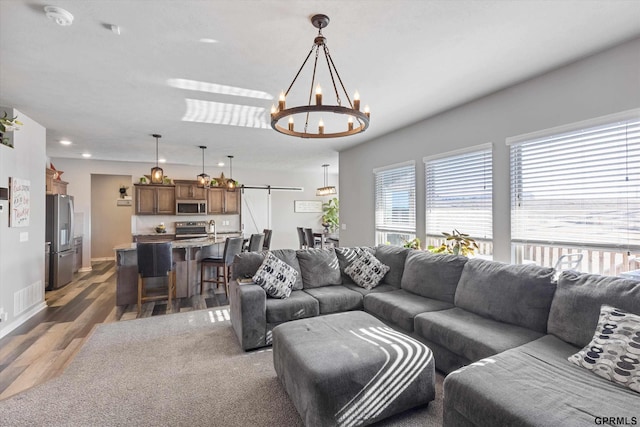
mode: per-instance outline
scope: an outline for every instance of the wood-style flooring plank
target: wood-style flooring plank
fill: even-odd
[[[169,307],[166,301],[149,302],[143,305],[142,313],[138,316],[136,304],[124,306],[115,306],[116,281],[116,270],[114,261],[100,261],[92,264],[92,271],[74,274],[74,281],[64,287],[46,292],[45,297],[48,307],[38,313],[0,340],[0,400],[6,398],[61,374],[72,360],[97,324],[128,320],[145,317],[188,311],[198,310],[229,304],[223,291],[208,290],[205,294],[192,297],[175,299]]]

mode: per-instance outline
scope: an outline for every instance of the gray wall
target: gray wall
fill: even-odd
[[[24,124],[20,130],[13,132],[14,149],[0,145],[0,187],[9,187],[9,177],[30,180],[30,218],[28,227],[8,227],[9,214],[7,201],[0,202],[4,208],[0,216],[0,319],[0,337],[4,336],[38,311],[46,307],[44,303],[44,263],[45,219],[45,169],[46,165],[45,146],[46,129],[18,110],[0,107],[0,116],[6,112],[13,117],[17,116]]]
[[[425,194],[423,157],[486,143],[493,143],[493,189],[494,193],[493,210],[494,259],[509,262],[510,258],[509,152],[505,142],[506,138],[640,107],[640,38],[626,43],[430,118],[398,131],[340,152],[341,224],[340,243],[345,246],[374,244],[374,168],[410,160],[416,160],[416,201],[417,235],[422,239],[425,234]]]

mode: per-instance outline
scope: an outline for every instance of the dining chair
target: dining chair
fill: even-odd
[[[321,240],[315,238],[313,232],[311,228],[306,228],[304,229],[306,244],[307,242],[307,248],[314,248],[321,247]]]
[[[224,285],[225,294],[228,299],[228,285],[231,274],[231,269],[234,259],[237,254],[241,253],[243,245],[243,237],[229,237],[226,239],[222,257],[209,257],[201,259],[201,270],[200,274],[201,290],[202,295],[204,292],[204,283],[215,283],[217,288],[220,284]],[[205,279],[205,269],[209,267],[215,267],[215,273],[213,277],[209,279]]]
[[[271,229],[265,229],[263,230],[264,236],[264,240],[262,250],[266,251],[270,250],[272,231]]]
[[[257,233],[259,234],[252,234],[250,238],[248,248],[248,252],[257,252],[262,250],[265,235],[261,233]]]
[[[149,301],[168,299],[167,311],[169,312],[172,308],[172,300],[176,295],[175,272],[172,256],[172,246],[171,242],[159,242],[151,243],[136,243],[138,274],[138,296],[137,300],[138,316],[141,312],[142,303]],[[147,288],[147,279],[167,277],[167,283],[166,287],[159,287]]]
[[[299,240],[299,249],[303,249],[307,247],[305,232],[303,228],[301,227],[297,227],[298,236]]]

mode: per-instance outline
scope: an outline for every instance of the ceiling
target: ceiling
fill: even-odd
[[[47,128],[47,156],[79,159],[83,153],[90,153],[93,159],[155,163],[155,141],[150,134],[161,133],[159,151],[169,164],[203,165],[200,145],[209,146],[204,155],[207,169],[234,154],[233,166],[272,170],[316,170],[324,163],[332,163],[331,172],[337,171],[338,150],[353,146],[640,35],[640,1],[523,1],[340,0],[336,1],[286,0],[241,1],[237,0],[53,0],[49,2],[0,0],[0,104],[17,108]],[[336,139],[302,139],[279,134],[268,127],[268,114],[279,93],[287,88],[311,47],[317,31],[308,20],[314,13],[328,14],[332,23],[323,31],[333,59],[350,96],[358,89],[363,103],[371,107],[371,125],[364,134]],[[72,26],[59,26],[44,15],[44,5],[60,6],[75,16]],[[263,128],[218,124],[226,116],[213,113],[226,108],[235,124],[262,123]],[[294,89],[300,90],[300,102],[308,96],[309,85],[303,81],[295,85],[287,105],[295,103]],[[60,145],[61,138],[73,141],[69,146]],[[111,24],[120,27],[120,35],[111,30]]]

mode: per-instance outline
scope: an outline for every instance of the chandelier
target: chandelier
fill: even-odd
[[[329,186],[328,183],[328,169],[329,164],[323,164],[322,166],[324,169],[324,186],[322,187],[317,188],[316,195],[317,196],[327,196],[336,194],[336,190],[335,186]]]
[[[367,105],[364,112],[360,112],[360,101],[358,92],[355,92],[353,102],[350,98],[335,66],[326,44],[326,40],[321,31],[329,24],[329,16],[318,14],[311,17],[311,22],[318,30],[318,34],[314,40],[314,44],[294,78],[286,92],[281,92],[277,107],[272,105],[271,114],[271,127],[280,133],[305,138],[329,138],[347,136],[363,132],[369,127],[370,113]],[[315,50],[315,57],[308,100],[307,105],[286,108],[286,99],[305,65]],[[326,60],[328,71],[336,98],[336,105],[332,105],[323,103],[323,95],[321,86],[316,82],[316,72],[320,53],[323,53]],[[338,123],[326,131],[324,121],[321,114],[316,129],[309,126],[310,113],[321,113],[329,115],[343,115],[347,116],[343,127]],[[296,130],[294,115],[302,115],[304,119],[304,126]],[[349,106],[343,106],[340,93],[343,93]],[[279,122],[288,117],[287,127],[280,126]],[[315,85],[315,104],[312,104],[314,89]],[[336,78],[339,84],[341,91],[336,84]]]
[[[156,184],[162,184],[163,182],[163,169],[158,166],[158,140],[162,136],[158,134],[152,134],[152,135],[156,140],[156,166],[151,169],[151,183]]]

